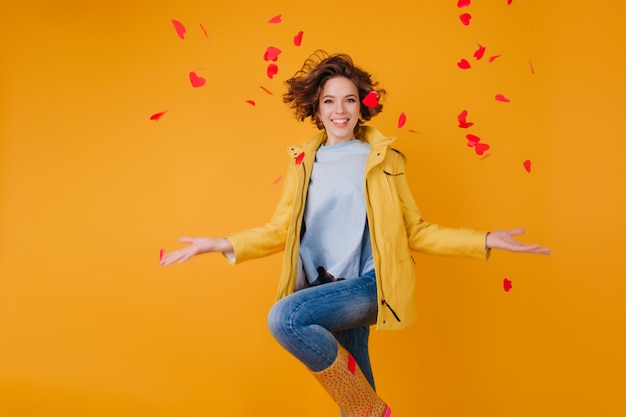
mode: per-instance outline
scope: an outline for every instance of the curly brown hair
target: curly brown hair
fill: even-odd
[[[376,89],[378,82],[372,81],[370,74],[355,65],[350,56],[343,54],[328,55],[324,50],[318,50],[307,59],[300,70],[291,78],[285,82],[288,91],[283,96],[283,101],[293,109],[298,120],[303,121],[308,117],[320,130],[324,128],[322,121],[317,118],[318,113],[320,96],[325,84],[329,79],[340,76],[349,79],[354,82],[358,90],[360,102],[362,102],[366,95],[372,91],[377,91],[379,103],[376,107],[368,107],[361,104],[361,118],[355,128],[355,133],[363,121],[368,121],[374,116],[381,112],[384,106],[379,101],[386,96],[386,91],[382,89]]]

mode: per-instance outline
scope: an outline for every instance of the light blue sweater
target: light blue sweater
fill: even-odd
[[[330,146],[321,146],[317,151],[308,191],[304,219],[305,232],[301,239],[300,254],[306,276],[310,283],[318,279],[317,267],[322,266],[335,277],[348,279],[358,277],[374,268],[365,204],[364,181],[364,170],[371,146],[359,140],[353,140],[341,144]]]

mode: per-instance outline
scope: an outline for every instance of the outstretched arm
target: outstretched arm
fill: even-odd
[[[537,244],[526,244],[515,239],[514,236],[522,235],[525,231],[522,227],[517,229],[505,230],[499,230],[489,233],[486,238],[486,245],[487,249],[500,249],[515,252],[534,254],[539,254],[550,255],[550,249]]]
[[[181,237],[179,240],[184,243],[188,243],[189,245],[185,247],[163,255],[160,261],[160,265],[167,266],[177,261],[181,264],[193,256],[205,253],[215,252],[232,253],[234,250],[230,242],[225,238],[216,238],[200,237],[196,238],[186,237]]]

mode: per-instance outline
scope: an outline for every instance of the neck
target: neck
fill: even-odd
[[[332,146],[342,144],[356,139],[354,138],[350,139],[344,139],[336,140],[338,139],[332,140],[328,139],[324,144],[326,146]]]

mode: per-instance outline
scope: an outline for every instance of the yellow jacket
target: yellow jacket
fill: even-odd
[[[390,147],[395,138],[386,137],[372,127],[362,127],[363,139],[372,146],[365,168],[365,184],[366,204],[377,283],[379,305],[376,329],[401,329],[412,323],[416,319],[414,262],[411,251],[443,255],[462,256],[487,259],[489,253],[485,248],[486,233],[469,229],[447,228],[425,222],[413,198],[406,178],[404,156]],[[285,251],[278,293],[278,300],[294,292],[301,268],[298,261],[299,246],[304,207],[316,150],[326,139],[325,132],[321,132],[302,144],[291,146],[288,151],[293,160],[285,177],[282,194],[271,220],[263,226],[246,230],[227,236],[234,249],[236,263]]]

